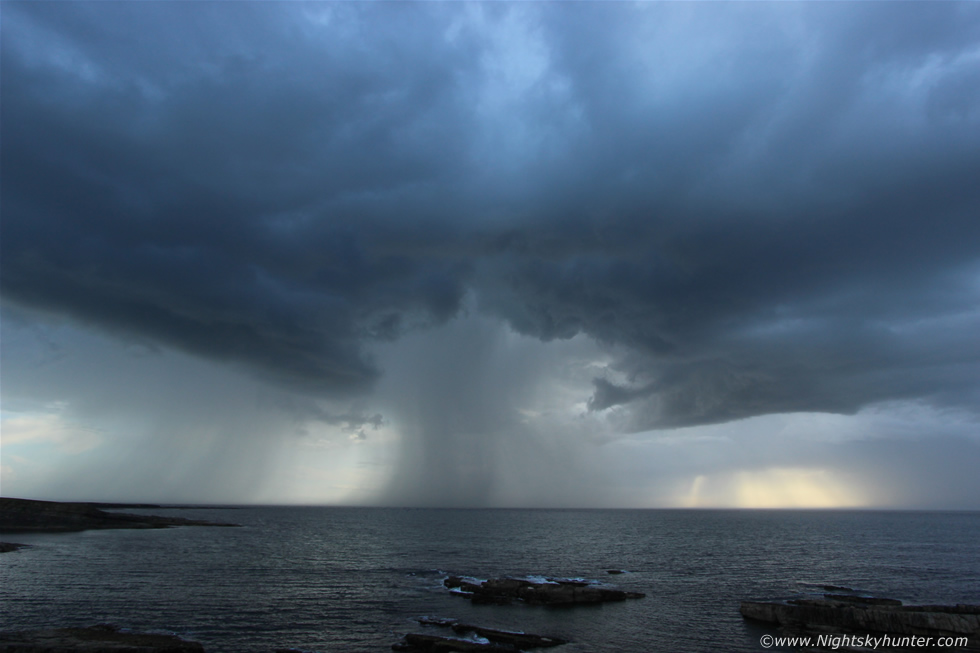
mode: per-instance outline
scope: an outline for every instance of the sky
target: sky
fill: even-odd
[[[980,509],[980,111],[980,5],[973,3],[714,3],[10,2],[0,4],[0,298],[0,491],[3,495],[66,500],[481,507],[867,508]]]

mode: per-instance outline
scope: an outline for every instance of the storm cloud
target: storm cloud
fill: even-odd
[[[2,293],[6,305],[241,368],[276,387],[314,399],[370,397],[386,376],[376,348],[480,315],[544,344],[586,337],[612,356],[579,400],[587,413],[607,415],[622,433],[722,423],[783,412],[853,413],[885,401],[913,401],[976,415],[980,402],[980,10],[971,3],[700,4],[550,3],[5,3],[2,28]],[[454,420],[485,425],[473,429],[420,417],[412,428],[444,431],[435,442],[515,430],[498,393],[466,394]],[[471,379],[490,379],[433,363],[425,403]],[[447,339],[472,366],[485,366],[478,334]],[[323,414],[322,421],[378,428],[384,419],[372,409],[358,415]]]

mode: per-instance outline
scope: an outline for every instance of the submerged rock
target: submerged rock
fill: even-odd
[[[599,603],[646,597],[644,593],[630,592],[598,585],[586,580],[572,579],[547,579],[543,582],[514,578],[505,578],[491,579],[480,582],[460,576],[451,576],[444,581],[445,586],[475,603],[492,604],[505,604],[517,600],[536,605],[567,605]]]
[[[883,605],[900,606],[903,604],[901,600],[886,598],[870,597],[857,595],[845,594],[824,594],[825,598],[829,600],[835,600],[854,603],[872,605]]]
[[[409,633],[405,635],[402,641],[392,645],[392,650],[405,652],[460,653],[515,653],[513,648],[487,642],[483,642],[431,635]]]
[[[807,598],[767,601],[742,601],[740,611],[745,618],[777,625],[793,632],[879,634],[897,636],[908,636],[965,638],[969,649],[980,648],[980,605],[903,605],[899,600],[870,597],[830,594],[820,598]]]
[[[423,617],[418,620],[421,625],[432,625],[451,628],[458,635],[466,635],[471,633],[477,637],[485,639],[493,643],[509,645],[515,648],[541,648],[558,646],[568,642],[564,639],[527,633],[520,631],[511,631],[488,628],[464,623],[449,619],[439,619],[428,617]]]
[[[513,631],[508,631],[465,624],[453,619],[423,617],[418,620],[421,625],[450,628],[458,637],[452,637],[424,634],[407,634],[401,642],[396,643],[392,647],[395,651],[474,652],[504,652],[513,653],[518,650],[559,646],[568,642],[563,639]]]
[[[66,653],[71,652],[94,653],[203,653],[204,649],[200,643],[187,641],[173,635],[128,632],[110,624],[101,624],[84,628],[65,628],[45,630],[0,632],[0,653]]]

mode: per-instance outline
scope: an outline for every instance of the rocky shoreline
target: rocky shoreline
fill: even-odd
[[[95,529],[112,529],[167,528],[175,526],[214,526],[229,527],[238,525],[182,518],[131,514],[105,511],[100,507],[129,507],[122,504],[71,503],[0,497],[0,532],[68,532]],[[144,508],[155,507],[141,503]]]
[[[953,642],[964,642],[966,646],[944,646],[942,650],[980,650],[980,605],[904,605],[901,600],[864,595],[848,588],[834,587],[831,592],[818,596],[774,600],[742,601],[740,611],[744,618],[773,625],[793,634],[844,634],[878,636],[931,638],[934,647],[941,638],[951,638]],[[918,646],[916,650],[931,650]],[[899,647],[887,650],[905,650]]]

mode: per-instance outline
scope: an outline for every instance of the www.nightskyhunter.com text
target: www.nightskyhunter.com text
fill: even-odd
[[[968,637],[899,636],[883,635],[879,636],[865,635],[838,635],[822,634],[818,636],[775,636],[767,634],[760,638],[761,647],[768,649],[774,647],[806,647],[815,646],[834,650],[852,647],[862,647],[873,650],[895,648],[966,647],[968,643]]]

